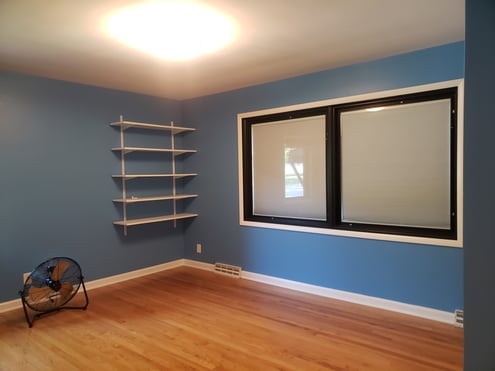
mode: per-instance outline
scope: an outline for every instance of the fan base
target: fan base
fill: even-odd
[[[56,312],[66,309],[79,309],[86,310],[89,304],[89,300],[85,286],[83,278],[81,276],[81,283],[83,290],[85,298],[85,304],[81,306],[63,306],[41,312],[36,314],[31,318],[29,317],[28,308],[22,291],[19,292],[22,301],[23,307],[24,312],[26,320],[29,326],[29,328],[33,328],[34,321],[40,318],[45,315]]]

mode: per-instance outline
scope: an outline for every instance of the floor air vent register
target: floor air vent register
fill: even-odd
[[[226,264],[222,263],[215,263],[214,268],[215,272],[220,274],[237,278],[240,278],[241,274],[241,267]]]
[[[459,327],[463,327],[464,323],[464,314],[463,310],[457,309],[455,311],[455,324]]]

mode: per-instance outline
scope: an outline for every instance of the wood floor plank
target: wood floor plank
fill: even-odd
[[[285,289],[246,280],[226,277],[210,272],[185,267],[181,267],[90,291],[90,304],[87,311],[65,310],[36,320],[32,329],[28,328],[21,309],[0,314],[0,371],[32,370],[299,370],[463,370],[463,330],[450,325]],[[83,301],[79,294],[74,300]]]

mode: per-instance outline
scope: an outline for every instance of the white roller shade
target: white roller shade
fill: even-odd
[[[322,220],[326,220],[325,120],[325,115],[309,117],[258,124],[252,126],[252,145],[253,215]]]
[[[391,106],[376,110],[359,110],[342,113],[340,119],[341,141],[341,199],[342,221],[350,223],[361,223],[444,229],[450,229],[450,188],[451,127],[450,118],[450,99],[432,101]]]

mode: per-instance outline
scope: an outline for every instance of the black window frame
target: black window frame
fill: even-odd
[[[388,96],[372,99],[342,103],[261,115],[243,118],[241,122],[242,127],[241,134],[243,177],[243,215],[245,221],[307,227],[312,227],[335,230],[402,236],[422,237],[438,239],[455,240],[458,236],[457,213],[457,155],[458,93],[458,86],[398,95]],[[437,100],[450,99],[451,104],[450,163],[450,229],[423,228],[406,226],[383,225],[360,223],[349,223],[342,221],[341,188],[341,178],[340,113],[355,110]],[[312,220],[297,218],[286,218],[274,216],[262,216],[253,214],[252,164],[252,126],[258,124],[314,116],[325,115],[326,119],[325,147],[326,157],[326,207],[327,211],[326,220]]]
[[[244,184],[243,191],[244,209],[243,211],[245,220],[258,222],[310,227],[328,228],[329,218],[328,202],[327,203],[326,220],[317,220],[298,218],[288,218],[276,216],[266,216],[253,214],[253,191],[252,186],[253,182],[252,171],[252,158],[251,154],[252,142],[252,126],[258,124],[317,116],[325,116],[325,136],[325,151],[328,151],[328,130],[331,113],[329,107],[324,106],[320,107],[298,110],[277,113],[247,118],[243,119],[242,123],[243,171],[243,180]],[[326,198],[328,201],[329,190],[329,185],[327,179],[326,190]],[[327,159],[329,154],[326,154]]]

